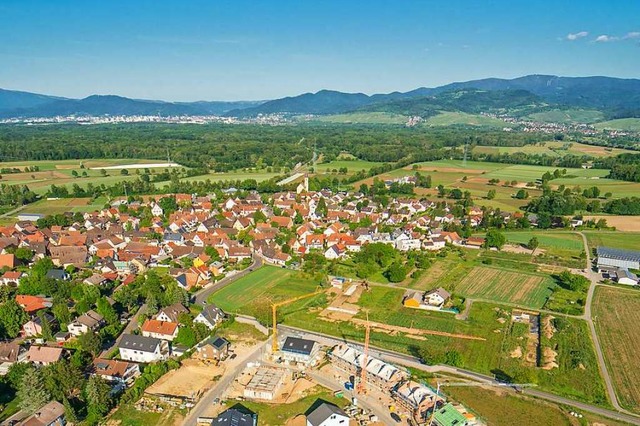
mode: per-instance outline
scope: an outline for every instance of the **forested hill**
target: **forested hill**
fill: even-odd
[[[82,99],[68,99],[0,89],[0,117],[48,117],[58,115],[210,115],[225,115],[233,117],[252,117],[262,114],[284,113],[294,115],[307,114],[322,115],[359,111],[401,112],[405,114],[429,116],[438,110],[470,112],[520,111],[524,108],[543,108],[551,106],[559,108],[585,108],[602,111],[606,118],[640,117],[640,80],[605,77],[561,77],[546,75],[530,75],[513,79],[500,79],[494,78],[453,83],[435,88],[419,88],[412,91],[370,95],[359,93],[348,93],[326,90],[268,101],[230,102],[168,102],[130,99],[118,96],[92,96]]]

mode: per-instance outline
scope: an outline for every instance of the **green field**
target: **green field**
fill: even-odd
[[[20,213],[32,213],[49,215],[66,213],[67,212],[78,212],[82,213],[89,212],[93,212],[97,210],[101,210],[108,201],[107,197],[99,197],[94,200],[87,198],[66,198],[54,200],[48,200],[44,199],[28,205],[23,209],[22,209]]]
[[[247,314],[265,320],[269,320],[270,303],[280,301],[313,292],[321,282],[302,275],[302,273],[273,266],[264,266],[239,279],[231,285],[225,287],[214,293],[209,297],[208,302],[215,304],[226,312]]]
[[[640,350],[640,330],[638,326],[640,319],[640,293],[634,290],[600,286],[596,290],[593,305],[596,329],[599,336],[600,344],[620,403],[626,408],[640,414],[640,362],[637,355]]]
[[[348,174],[352,174],[356,172],[363,171],[369,171],[373,167],[379,166],[383,164],[378,162],[372,162],[361,160],[350,160],[343,159],[339,160],[335,160],[327,163],[318,163],[316,166],[317,169],[316,172],[321,174],[326,172],[328,168],[330,171],[337,170],[341,168],[347,168]]]
[[[588,244],[591,249],[595,248],[598,246],[604,246],[621,249],[632,250],[640,250],[640,232],[635,233],[629,232],[603,231],[582,231],[587,237]]]
[[[550,141],[546,141],[535,144],[531,144],[520,147],[516,147],[502,146],[498,147],[494,146],[477,146],[473,148],[473,153],[496,154],[511,154],[519,152],[530,154],[543,154],[554,157],[560,157],[566,155],[588,155],[596,158],[616,156],[623,153],[633,153],[634,151],[623,149],[584,144],[576,142]]]
[[[542,308],[557,285],[547,276],[539,274],[523,273],[510,270],[490,267],[479,266],[472,269],[453,289],[455,293],[468,297],[515,304],[521,306],[532,308]]]
[[[408,117],[399,114],[380,112],[353,112],[355,113],[338,114],[314,117],[313,120],[315,121],[335,123],[352,124],[396,124],[403,125],[408,121]]]
[[[504,234],[508,242],[521,245],[526,245],[532,237],[536,237],[539,242],[539,249],[544,250],[549,255],[563,257],[579,257],[584,250],[582,239],[579,235],[573,233],[553,231],[549,232],[543,231],[505,231]]]
[[[595,128],[602,129],[620,130],[627,131],[640,131],[640,118],[625,118],[621,119],[618,119],[596,123]]]
[[[259,182],[268,180],[274,177],[283,175],[283,173],[268,172],[263,170],[261,171],[240,171],[224,173],[211,173],[204,175],[194,176],[181,179],[181,181],[189,182],[193,182],[210,180],[211,182],[230,181],[253,179]]]
[[[497,127],[501,128],[508,127],[513,127],[513,124],[502,121],[502,120],[477,114],[471,114],[460,112],[450,112],[444,111],[425,120],[423,124],[430,126],[439,126],[462,125],[474,126],[493,127]]]
[[[601,120],[604,118],[604,114],[600,111],[596,110],[574,109],[567,109],[565,110],[554,110],[530,114],[526,118],[534,121],[558,123],[593,123]]]

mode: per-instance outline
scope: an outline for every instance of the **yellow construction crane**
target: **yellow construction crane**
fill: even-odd
[[[272,340],[272,353],[276,353],[279,349],[278,347],[277,328],[277,308],[281,306],[286,305],[290,303],[322,293],[324,291],[321,289],[317,289],[312,293],[306,294],[282,301],[275,303],[271,303],[272,313],[272,329],[273,333]]]
[[[365,337],[363,355],[361,367],[361,373],[357,388],[357,393],[362,394],[366,394],[366,368],[368,361],[368,357],[370,334],[370,326],[369,322],[368,311],[366,313],[366,320]]]

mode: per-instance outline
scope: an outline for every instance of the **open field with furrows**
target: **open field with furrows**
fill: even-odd
[[[640,361],[638,357],[640,350],[640,329],[638,325],[640,321],[640,295],[637,291],[610,287],[598,287],[595,294],[593,306],[596,328],[608,367],[613,380],[617,396],[621,404],[627,409],[640,413]]]
[[[227,286],[211,295],[208,301],[215,304],[225,311],[232,313],[241,313],[257,317],[261,319],[269,319],[270,303],[279,301],[314,292],[320,282],[298,272],[273,266],[264,266],[239,279],[231,285]]]
[[[521,147],[505,147],[483,146],[477,146],[473,148],[473,153],[499,154],[508,153],[510,154],[520,152],[530,154],[545,154],[551,156],[578,155],[587,155],[595,157],[605,157],[616,156],[623,153],[630,153],[635,152],[630,150],[591,145],[574,142],[552,141],[542,142],[542,143],[526,145]]]
[[[623,119],[617,119],[596,123],[595,127],[599,129],[621,130],[626,131],[640,131],[640,118],[625,118]]]
[[[503,128],[508,127],[514,127],[513,123],[508,123],[498,119],[477,114],[471,114],[460,112],[452,112],[444,111],[434,116],[430,117],[423,122],[423,125],[430,126],[444,126],[459,125],[489,127]]]
[[[267,180],[277,176],[283,176],[283,173],[268,172],[264,170],[256,171],[239,171],[223,173],[212,173],[180,179],[181,181],[190,182],[205,181],[210,180],[211,182],[232,181],[251,179],[253,179],[259,182]]]
[[[590,230],[582,232],[587,236],[588,245],[592,250],[598,246],[604,246],[621,249],[634,250],[640,250],[640,232],[629,232],[607,231],[593,231]]]
[[[533,308],[541,308],[552,293],[555,285],[549,278],[541,275],[527,274],[495,268],[477,266],[472,269],[468,275],[459,283],[455,285],[454,292],[472,298],[478,298],[510,303]]]

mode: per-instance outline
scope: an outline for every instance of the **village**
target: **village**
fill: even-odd
[[[319,399],[313,410],[281,422],[291,425],[387,424],[398,422],[451,426],[483,424],[472,412],[417,378],[406,367],[369,355],[368,340],[369,329],[388,332],[388,326],[354,317],[361,311],[356,302],[368,288],[368,281],[331,275],[315,292],[272,303],[273,317],[270,328],[244,312],[227,312],[206,300],[208,295],[265,264],[289,270],[303,270],[312,253],[329,261],[349,258],[371,244],[381,243],[401,253],[421,251],[436,252],[446,247],[485,248],[485,238],[477,236],[462,238],[452,227],[477,227],[483,219],[484,210],[472,207],[458,217],[446,202],[397,198],[379,200],[361,193],[310,191],[306,177],[296,190],[267,196],[230,189],[208,196],[181,194],[112,200],[111,205],[93,213],[47,216],[23,214],[15,225],[0,228],[0,283],[18,307],[20,323],[13,340],[0,343],[0,374],[7,374],[15,363],[29,363],[40,368],[74,360],[81,353],[91,354],[84,366],[86,376],[104,379],[112,394],[134,394],[136,410],[158,412],[174,406],[185,412],[185,424],[261,424],[256,415],[242,405],[246,400],[272,404],[289,404],[306,397],[317,387],[328,389],[336,404]],[[318,315],[329,320],[349,321],[368,332],[364,346],[288,328],[279,331],[276,308],[320,293],[329,297],[329,305]],[[441,287],[407,291],[401,300],[389,301],[411,309],[459,313],[451,304],[452,294]],[[63,424],[66,409],[60,402],[51,401],[27,417],[19,410],[6,424]],[[176,367],[140,384],[148,365],[179,361]],[[466,339],[482,339],[472,336],[394,327],[417,339],[424,333]],[[228,325],[241,323],[254,330],[250,337],[223,332]],[[524,215],[501,213],[499,221],[518,221]],[[528,313],[514,313],[513,321],[530,323]],[[531,319],[532,335],[538,334],[539,318]],[[396,183],[412,185],[415,181],[404,178]],[[61,288],[69,293],[61,303]],[[611,267],[602,271],[614,274]]]

